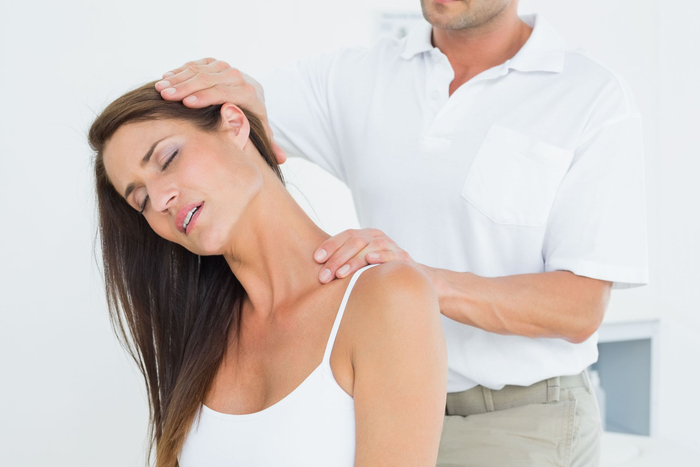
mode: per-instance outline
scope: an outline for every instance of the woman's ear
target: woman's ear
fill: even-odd
[[[250,130],[250,125],[248,120],[242,110],[232,103],[226,103],[221,106],[222,125],[222,129],[229,132],[230,137],[239,148],[243,149],[249,140]]]

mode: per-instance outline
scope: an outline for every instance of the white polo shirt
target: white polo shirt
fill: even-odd
[[[585,51],[568,49],[562,36],[539,14],[520,17],[535,29],[516,56],[475,76],[448,97],[448,88],[455,75],[445,55],[431,44],[431,24],[425,23],[400,40],[383,37],[370,48],[346,48],[302,60],[290,68],[275,70],[258,78],[264,89],[269,118],[277,143],[291,156],[299,156],[317,164],[347,184],[352,193],[361,226],[380,228],[416,261],[429,266],[490,277],[564,270],[583,276],[611,281],[617,289],[647,284],[648,279],[642,123],[628,84],[618,75],[586,55]],[[497,335],[443,317],[449,368],[448,392],[462,391],[480,384],[496,390],[507,384],[529,385],[549,377],[579,373],[597,360],[597,333],[579,345],[560,339]]]

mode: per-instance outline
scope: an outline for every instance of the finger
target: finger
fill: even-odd
[[[322,263],[337,251],[339,247],[345,243],[350,238],[358,233],[358,231],[354,229],[348,229],[331,237],[323,242],[319,247],[314,254],[314,258],[317,262]]]
[[[248,86],[242,78],[240,72],[234,68],[228,68],[219,72],[213,72],[199,71],[197,68],[183,72],[188,78],[176,84],[169,83],[167,88],[163,88],[160,92],[162,97],[167,100],[181,100],[194,93],[219,85],[224,85],[230,87],[238,86],[248,94],[254,94],[253,86]]]
[[[177,68],[171,70],[163,74],[163,78],[167,78],[181,72],[187,68],[192,65],[206,65],[217,60],[210,57],[199,59],[194,61],[190,61]]]
[[[349,260],[336,271],[335,277],[342,278],[347,277],[353,274],[358,270],[370,264],[366,260],[367,254],[365,249],[364,249]]]
[[[188,80],[199,73],[208,73],[213,74],[220,73],[232,67],[226,62],[216,60],[207,64],[193,64],[185,68],[181,71],[171,76],[156,83],[156,89],[160,91],[170,86],[176,85]]]
[[[364,248],[356,255],[336,270],[336,277],[343,278],[352,274],[361,268],[370,264],[379,264],[396,260],[409,262],[408,254],[403,250],[389,250],[391,249],[377,250],[373,249],[377,239]]]
[[[336,277],[340,278],[347,277],[366,265],[373,264],[379,264],[396,260],[406,262],[410,262],[410,257],[406,251],[398,249],[377,249],[377,245],[387,246],[390,244],[382,237],[378,237],[373,240],[354,257],[336,270]]]
[[[272,142],[272,146],[273,152],[279,164],[281,164],[285,162],[287,158],[287,156],[283,149],[273,140]]]
[[[279,164],[285,163],[287,156],[283,149],[276,143],[274,139],[274,135],[268,120],[263,118],[264,126],[265,130],[266,128],[267,135],[272,147],[273,154],[274,154]]]
[[[215,85],[216,86],[192,93],[183,99],[183,104],[191,108],[200,108],[227,102],[231,102],[243,105],[249,98],[245,90],[238,86]]]
[[[336,274],[339,269],[354,257],[359,255],[358,262],[365,262],[364,258],[367,251],[363,251],[371,241],[361,236],[353,236],[346,242],[333,254],[329,258],[319,275],[319,279],[323,284],[329,281],[334,277],[342,277],[348,273],[349,269],[343,270],[341,275]]]
[[[370,240],[386,235],[381,230],[374,228],[365,228],[363,229],[348,229],[328,239],[321,244],[314,254],[314,259],[318,262],[325,262],[329,256],[335,253],[337,249],[354,236],[362,236]],[[377,249],[385,249],[383,247]]]
[[[380,264],[392,261],[399,260],[403,261],[404,257],[402,253],[392,250],[377,250],[373,251],[369,251],[366,255],[365,258],[368,264]]]
[[[235,71],[223,62],[214,62],[208,65],[194,65],[190,66],[181,72],[167,79],[159,81],[155,84],[156,88],[164,97],[176,95],[162,92],[170,88],[181,89],[192,92],[219,84],[237,84],[242,81],[235,76]],[[221,66],[226,65],[226,67]]]

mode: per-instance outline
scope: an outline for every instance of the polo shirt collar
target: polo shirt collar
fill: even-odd
[[[405,59],[409,60],[419,53],[425,52],[435,48],[432,44],[432,25],[426,21],[420,21],[415,27],[411,28],[406,37],[403,51],[400,56]]]
[[[521,48],[507,63],[508,68],[524,71],[542,71],[561,72],[563,69],[565,53],[565,41],[562,35],[540,14],[535,13],[519,16],[523,21],[533,28],[531,35]],[[409,32],[406,39],[401,57],[408,60],[421,53],[436,49],[431,43],[432,25],[427,22],[422,22]]]

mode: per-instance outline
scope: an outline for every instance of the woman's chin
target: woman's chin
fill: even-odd
[[[216,238],[219,236],[205,235],[193,235],[183,246],[193,253],[202,256],[208,256],[221,255],[225,253],[229,244],[229,242],[224,239]]]

